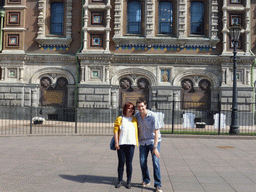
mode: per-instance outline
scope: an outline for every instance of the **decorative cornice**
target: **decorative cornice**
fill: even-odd
[[[111,31],[111,28],[101,27],[83,27],[82,29],[85,31]]]
[[[13,9],[18,10],[22,10],[28,8],[24,5],[5,5],[4,8],[5,10],[9,10]]]
[[[20,54],[0,54],[0,61],[8,60],[12,60],[29,61],[50,61],[73,62],[75,63],[76,61],[76,56],[74,55],[46,55],[44,54],[40,55]]]
[[[26,60],[27,61],[31,61],[31,62],[35,61],[40,62],[50,62],[48,61],[55,62],[71,62],[75,63],[76,61],[76,56],[70,55],[27,55]]]
[[[83,7],[86,9],[104,9],[102,10],[107,9],[105,10],[110,9],[111,9],[111,5],[86,5],[86,3]]]
[[[159,55],[158,54],[154,55],[117,55],[114,56],[112,62],[115,63],[121,62],[138,63],[158,64],[167,64],[169,65],[170,63],[174,64],[178,64],[183,63],[183,65],[185,65],[191,63],[196,64],[194,63],[207,65],[212,64],[219,62],[218,61],[218,57],[216,56],[209,56],[205,57],[199,56],[191,56],[181,55],[177,56],[169,55]]]
[[[123,63],[129,63],[132,65],[136,65],[145,63],[150,64],[167,64],[178,65],[182,64],[182,66],[186,66],[192,64],[209,66],[207,65],[224,65],[222,64],[233,65],[233,58],[229,56],[207,55],[185,55],[179,54],[181,55],[167,54],[153,54],[149,55],[143,54],[110,54],[106,55],[102,54],[97,54],[93,55],[89,54],[77,54],[79,59],[83,64],[87,63],[90,64],[94,63],[94,64],[98,63],[104,64],[104,63],[108,64],[110,63],[114,64]],[[254,56],[241,56],[237,62],[239,66],[239,64],[251,66],[254,60]]]
[[[168,50],[175,51],[186,50],[203,51],[212,51],[216,49],[211,46],[207,45],[161,45],[163,44],[157,45],[148,45],[142,44],[138,45],[130,44],[121,44],[117,47],[115,48],[118,50],[132,50],[145,51],[149,50],[153,51],[158,50],[170,51]]]
[[[108,62],[112,60],[113,58],[113,54],[106,54],[108,55],[104,54],[77,54],[79,60],[87,60],[100,61],[104,61]]]
[[[255,58],[255,56],[239,56],[239,59],[237,59],[237,64],[239,68],[239,64],[248,64],[248,63],[252,64],[254,62]],[[228,57],[219,56],[218,58],[219,62],[225,65],[226,63],[226,65],[233,64],[233,57],[227,56]]]
[[[229,65],[233,65],[233,58],[229,56],[195,55],[196,56],[187,55],[153,54],[150,55],[140,54],[83,54],[77,54],[77,56],[80,61],[84,63],[98,62],[107,64],[112,63],[118,63],[122,62],[138,64],[140,63],[155,64],[178,64],[182,63],[184,65],[191,64],[191,63],[195,64],[206,65],[214,64]],[[31,61],[32,62],[36,61],[43,62],[71,62],[76,63],[76,55],[48,55],[42,54],[44,55],[16,54],[0,54],[0,61],[9,60]],[[254,62],[255,56],[240,56],[237,62],[239,68],[239,64],[246,65],[250,65]]]
[[[219,41],[219,39],[199,38],[187,37],[189,38],[183,38],[163,37],[156,37],[152,38],[138,37],[119,37],[121,38],[114,37],[113,40],[116,44],[116,48],[119,49],[117,48],[124,46],[143,47],[150,47],[150,48],[154,46],[156,47],[160,46],[165,47],[171,47],[169,46],[182,48],[187,47],[197,47],[195,48],[204,47],[208,47],[212,49],[215,49],[217,44]]]
[[[224,6],[223,5],[222,10],[235,11],[243,11],[249,9],[245,7],[235,6]]]
[[[24,54],[14,54],[16,55],[12,54],[0,54],[0,61],[9,60],[19,60],[23,61],[26,60],[26,55]]]
[[[36,40],[39,44],[39,47],[46,47],[44,46],[48,47],[51,46],[55,47],[58,46],[65,47],[69,47],[71,42],[72,42],[72,39],[70,38],[54,38],[47,37],[43,38],[36,38]]]
[[[1,30],[6,31],[16,31],[14,32],[19,31],[26,31],[26,29],[24,28],[13,28],[7,27],[9,28],[6,27]]]

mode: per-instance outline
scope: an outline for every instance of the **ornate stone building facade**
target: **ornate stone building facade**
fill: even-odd
[[[233,23],[237,22],[241,25],[242,29],[238,50],[238,101],[242,103],[254,102],[254,63],[255,35],[254,31],[255,19],[255,7],[256,1],[250,0],[170,0],[166,1],[138,0],[39,0],[32,1],[18,0],[4,0],[1,5],[0,35],[1,39],[0,60],[0,104],[17,104],[23,106],[60,106],[71,107],[77,104],[78,107],[115,109],[121,106],[126,101],[134,101],[140,96],[157,103],[156,108],[166,108],[165,101],[178,100],[200,102],[204,101],[211,102],[232,102],[232,91],[233,49],[230,41],[229,30]]]

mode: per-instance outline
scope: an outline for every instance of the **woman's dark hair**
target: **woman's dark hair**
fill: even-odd
[[[125,105],[123,107],[123,115],[126,116],[127,109],[132,106],[133,111],[132,115],[136,114],[135,113],[135,106],[130,102],[129,102],[125,103]]]

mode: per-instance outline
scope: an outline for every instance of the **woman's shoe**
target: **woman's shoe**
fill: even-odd
[[[145,187],[150,185],[150,183],[148,183],[142,182],[142,186]]]
[[[156,192],[163,192],[161,188],[162,187],[156,187]]]
[[[115,188],[120,188],[122,185],[122,181],[119,181],[115,186]]]
[[[126,188],[129,189],[131,188],[131,182],[127,182]]]

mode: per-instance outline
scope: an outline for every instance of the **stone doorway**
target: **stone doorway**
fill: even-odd
[[[138,79],[136,83],[133,83],[136,85],[132,85],[132,81],[130,78],[124,77],[119,82],[120,87],[119,90],[120,95],[119,96],[119,106],[122,107],[123,107],[126,102],[130,102],[136,105],[136,100],[137,102],[138,98],[145,98],[148,102],[149,96],[149,83],[147,79],[143,78]]]

